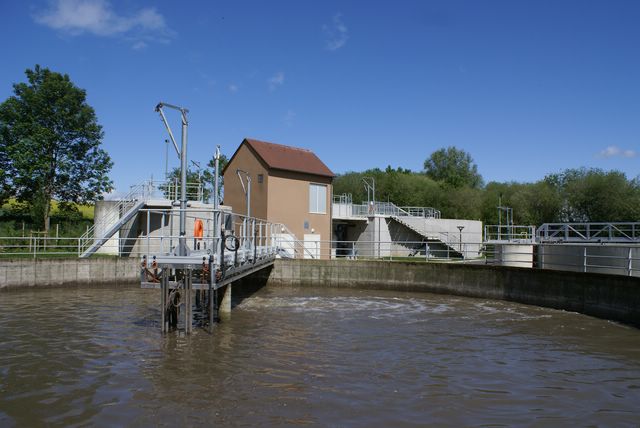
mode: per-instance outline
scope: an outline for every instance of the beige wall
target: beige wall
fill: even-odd
[[[268,206],[267,219],[272,222],[284,223],[296,236],[297,240],[304,241],[304,234],[310,234],[313,228],[315,234],[319,234],[321,241],[331,241],[331,201],[332,193],[331,178],[284,171],[272,171],[269,180]],[[326,214],[309,213],[309,183],[322,184],[327,185],[326,202]],[[329,243],[323,242],[321,246],[321,254],[326,257],[330,250]],[[308,222],[308,228],[304,229],[305,221]]]
[[[268,173],[265,166],[246,144],[242,144],[226,171],[224,175],[224,205],[231,206],[234,213],[246,214],[246,200],[236,170],[241,169],[250,173],[252,180],[251,203],[251,215],[275,223],[283,223],[296,235],[296,239],[303,241],[305,234],[310,234],[312,228],[319,235],[321,241],[331,241],[331,203],[332,193],[331,178],[287,171],[272,170]],[[309,213],[309,183],[322,184],[327,186],[325,214]],[[322,256],[328,256],[330,251],[329,243],[322,243],[321,252]],[[264,183],[258,183],[258,174],[264,174]],[[308,224],[308,229],[304,228],[305,220]]]
[[[232,212],[243,215],[246,214],[246,197],[239,179],[236,172],[237,168],[250,173],[252,182],[251,197],[251,216],[263,219],[267,219],[267,200],[269,177],[265,167],[245,144],[242,144],[233,160],[233,164],[224,172],[224,204],[232,207]],[[264,179],[263,183],[258,183],[258,174],[263,174]],[[243,174],[243,182],[246,182]]]

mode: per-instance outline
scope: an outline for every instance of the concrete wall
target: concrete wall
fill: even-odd
[[[395,254],[391,254],[391,237],[386,217],[379,215],[367,217],[367,222],[365,227],[355,244],[356,250],[357,257],[389,257]]]
[[[448,243],[455,248],[462,250],[467,258],[478,257],[483,242],[482,233],[483,226],[481,221],[474,220],[452,219],[445,219],[425,218],[423,227],[427,235],[433,234],[442,241]],[[462,234],[462,241],[460,241],[460,231],[457,226],[463,226]]]
[[[291,171],[286,171],[273,169],[269,170],[247,143],[243,142],[234,155],[224,174],[225,192],[224,201],[226,205],[231,205],[235,213],[246,214],[246,197],[236,173],[236,169],[242,169],[250,173],[252,179],[251,200],[251,216],[267,220],[273,223],[282,223],[286,225],[299,241],[303,241],[305,235],[313,233],[319,235],[319,240],[324,241],[321,246],[321,254],[326,257],[330,254],[331,226],[332,178]],[[310,183],[326,185],[326,212],[322,214],[309,212],[309,187]],[[258,183],[258,173],[263,175],[263,183]]]
[[[418,291],[510,301],[578,312],[597,317],[619,321],[640,327],[640,278],[627,276],[480,265],[441,263],[337,260],[301,260],[279,259],[269,273],[268,285],[274,286],[340,287],[366,289],[381,289],[401,291]],[[0,290],[37,287],[88,285],[96,286],[135,285],[139,280],[139,260],[135,258],[100,258],[74,259],[14,259],[0,260]]]
[[[502,266],[529,268],[533,267],[533,262],[534,246],[531,244],[524,244],[507,243],[503,244],[494,244],[495,252],[494,256],[496,263]]]
[[[80,284],[86,285],[105,286],[132,284],[139,283],[140,279],[140,266],[138,258],[110,258],[68,259],[0,259],[0,290],[25,288],[30,287],[69,286]]]
[[[381,289],[401,291],[420,291],[510,301],[572,311],[640,326],[640,278],[610,275],[480,265],[441,263],[419,263],[383,261],[319,260],[277,260],[269,279],[269,286],[339,287],[369,289]]]
[[[96,202],[94,210],[94,221],[95,227],[94,236],[99,237],[103,235],[110,227],[117,223],[120,218],[120,212],[116,209],[120,203],[119,201],[105,200]],[[119,250],[118,245],[118,233],[108,240],[105,244],[97,250],[97,254],[106,254],[117,255]]]
[[[246,215],[246,195],[242,187],[241,181],[237,175],[237,169],[249,172],[251,179],[251,216],[263,219],[267,219],[267,197],[270,185],[267,168],[259,159],[259,158],[244,141],[240,146],[232,159],[233,163],[228,166],[225,170],[224,177],[224,204],[233,207],[233,211],[239,214]],[[261,173],[263,177],[263,182],[259,183],[258,176]],[[246,187],[246,178],[243,173],[242,179]]]
[[[537,249],[537,260],[540,267],[546,269],[554,269],[581,272],[603,273],[607,274],[628,275],[630,266],[632,276],[640,277],[640,245],[608,244],[604,245],[598,244],[588,244],[580,245],[564,243],[560,244],[538,244]]]
[[[269,178],[268,213],[267,220],[276,223],[282,223],[286,225],[299,241],[303,241],[306,234],[317,234],[322,242],[320,251],[323,257],[327,257],[330,253],[329,241],[331,240],[331,197],[332,193],[331,178],[287,171],[271,170]],[[325,205],[326,209],[325,213],[310,213],[310,183],[326,186]]]

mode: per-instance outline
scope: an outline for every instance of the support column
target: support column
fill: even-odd
[[[231,309],[232,287],[231,283],[219,289],[219,292],[221,295],[219,310],[219,315],[221,319],[226,319],[230,318],[231,314]]]
[[[162,333],[168,332],[168,322],[166,314],[167,309],[168,297],[168,282],[167,267],[163,265],[162,269],[161,278],[161,329]]]
[[[184,299],[185,319],[185,334],[190,334],[192,331],[192,325],[193,321],[192,312],[192,269],[185,269],[184,274],[184,289],[185,295]]]

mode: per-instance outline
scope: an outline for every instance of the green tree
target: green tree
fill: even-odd
[[[14,94],[0,105],[0,154],[3,160],[0,164],[0,186],[11,189],[11,195],[30,204],[35,223],[48,230],[52,198],[64,202],[84,203],[93,202],[102,198],[102,193],[112,190],[112,183],[108,176],[112,163],[108,154],[100,148],[103,133],[92,107],[86,103],[86,92],[73,84],[68,75],[54,72],[36,65],[34,69],[26,69],[27,83],[18,83],[13,85]]]
[[[543,181],[534,183],[523,183],[511,182],[505,183],[491,182],[486,185],[483,192],[481,204],[481,218],[484,223],[493,225],[498,224],[498,206],[501,200],[502,206],[507,206],[513,209],[513,220],[516,225],[540,225],[544,223],[557,221],[561,207],[561,199],[556,188]]]
[[[610,171],[606,172],[600,169],[593,169],[581,168],[579,169],[568,169],[561,173],[547,176],[545,180],[548,184],[557,188],[562,200],[562,206],[559,220],[565,222],[613,222],[636,221],[640,220],[640,187],[637,180],[628,180],[624,173],[617,171]]]
[[[213,194],[214,189],[215,171],[215,154],[208,162],[205,168],[200,170],[196,170],[189,168],[187,171],[187,182],[188,188],[187,190],[190,194],[194,192],[191,188],[202,184],[203,198],[204,201],[208,201]],[[222,171],[228,163],[228,159],[225,154],[221,154],[219,162],[219,197],[221,201],[223,197],[223,191],[224,181]],[[167,181],[179,183],[180,175],[180,168],[178,167],[172,170],[167,177]],[[169,195],[169,189],[164,189],[165,196],[172,199],[175,195]]]
[[[477,170],[477,166],[470,155],[464,151],[452,146],[445,149],[440,149],[432,153],[429,158],[424,161],[424,171],[427,176],[448,186],[455,188],[460,188],[466,186],[473,188],[480,188],[484,184],[481,176]]]

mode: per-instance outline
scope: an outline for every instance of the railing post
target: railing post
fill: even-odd
[[[628,256],[628,276],[632,276],[632,247],[629,247]]]
[[[587,248],[585,245],[583,252],[583,272],[587,272]]]

